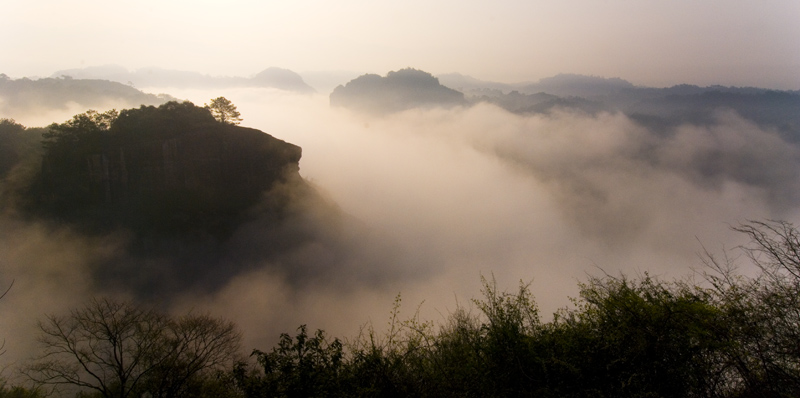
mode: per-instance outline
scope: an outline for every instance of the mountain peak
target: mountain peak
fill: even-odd
[[[276,88],[291,91],[311,93],[315,92],[315,90],[305,82],[301,76],[295,72],[288,69],[274,67],[270,67],[255,75],[251,80],[256,85]]]
[[[383,114],[396,112],[419,107],[446,107],[466,104],[464,94],[460,92],[441,85],[438,78],[427,72],[411,68],[405,68],[397,71],[391,71],[384,77],[374,74],[366,74],[352,80],[345,85],[337,87],[330,95],[331,105],[345,107],[372,114]]]

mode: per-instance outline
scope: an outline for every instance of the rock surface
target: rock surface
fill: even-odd
[[[298,177],[301,148],[273,137],[258,130],[217,122],[206,110],[189,103],[170,102],[159,107],[144,107],[123,111],[107,130],[95,134],[85,133],[76,140],[61,144],[65,137],[55,138],[44,155],[36,207],[45,213],[82,225],[102,229],[122,227],[138,232],[184,232],[188,229],[223,229],[236,223],[237,217],[260,201],[264,193],[280,182]]]

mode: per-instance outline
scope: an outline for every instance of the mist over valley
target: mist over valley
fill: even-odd
[[[12,0],[4,2],[0,78],[0,398],[83,397],[259,398],[268,397],[800,397],[800,32],[800,3],[794,0],[629,2],[557,1],[455,2],[410,0],[402,2],[327,1],[198,3],[180,0],[127,2]]]
[[[381,331],[398,293],[402,298],[401,314],[443,321],[446,313],[466,305],[481,291],[481,277],[493,277],[500,290],[512,289],[527,281],[545,320],[579,294],[579,282],[592,275],[651,275],[664,280],[683,279],[702,267],[701,252],[724,252],[747,241],[730,227],[752,220],[798,220],[800,185],[800,92],[749,88],[681,85],[667,88],[638,87],[622,79],[563,74],[534,83],[498,84],[458,75],[439,76],[412,68],[352,78],[327,93],[307,86],[300,75],[286,70],[294,86],[260,83],[257,78],[223,80],[176,72],[127,85],[99,79],[104,69],[88,68],[41,80],[4,78],[0,83],[1,184],[0,273],[14,287],[0,302],[7,310],[0,333],[8,342],[0,359],[9,366],[22,363],[35,346],[36,321],[44,314],[61,313],[96,295],[152,304],[170,313],[205,312],[231,320],[242,329],[244,350],[274,346],[280,334],[304,325],[337,336],[355,336],[369,322]],[[88,108],[99,112],[87,115],[103,131],[96,137],[41,146],[42,134],[79,126]],[[235,105],[243,119],[240,126],[218,124],[202,105],[222,95]],[[119,79],[145,78],[149,74],[119,70]],[[119,111],[105,127],[101,114],[114,107]],[[757,270],[743,263],[745,275]],[[173,85],[166,77],[180,75]]]

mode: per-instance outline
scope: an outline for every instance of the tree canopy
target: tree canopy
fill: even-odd
[[[241,116],[236,107],[232,102],[224,97],[218,97],[211,100],[210,104],[205,104],[205,107],[210,110],[215,119],[222,123],[237,125],[242,121]]]
[[[690,280],[667,282],[646,275],[636,278],[609,275],[594,277],[580,285],[580,294],[572,306],[558,311],[551,322],[542,322],[528,285],[521,283],[518,293],[498,292],[493,279],[484,280],[484,298],[473,301],[479,314],[459,307],[438,327],[415,316],[405,321],[398,320],[399,297],[391,314],[388,331],[382,337],[369,326],[362,335],[342,346],[338,339],[328,340],[320,330],[311,337],[302,326],[295,338],[285,334],[272,352],[253,351],[263,373],[239,371],[235,374],[247,397],[341,396],[452,397],[792,397],[800,396],[800,268],[800,234],[793,225],[783,222],[755,222],[734,228],[750,237],[752,245],[744,247],[744,253],[762,272],[751,278],[735,272],[735,265],[708,254],[704,281],[696,283]]]

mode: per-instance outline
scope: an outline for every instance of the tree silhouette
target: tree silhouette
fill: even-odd
[[[241,120],[240,114],[237,110],[236,106],[229,100],[224,97],[217,97],[219,98],[212,99],[210,104],[205,104],[205,108],[209,110],[216,120],[222,123],[235,125],[240,123],[242,119]]]
[[[104,299],[94,299],[82,308],[76,309],[66,316],[49,316],[40,324],[42,352],[23,372],[34,382],[54,387],[63,386],[76,387],[84,392],[92,391],[99,396],[121,398],[148,395],[154,397],[174,397],[187,395],[186,391],[198,383],[202,384],[204,376],[230,367],[240,347],[241,336],[233,323],[205,316],[189,315],[176,319],[153,310],[142,308],[131,303]]]

